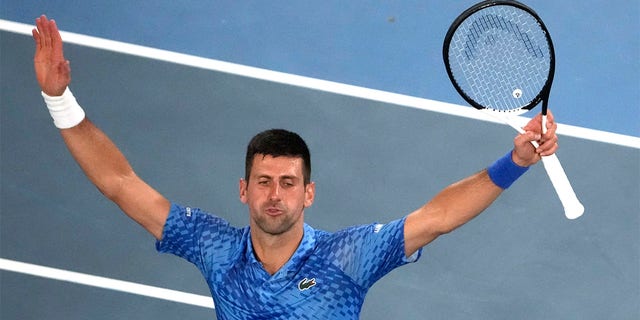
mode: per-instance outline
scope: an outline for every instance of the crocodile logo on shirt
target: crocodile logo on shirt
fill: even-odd
[[[307,279],[309,278],[303,278],[298,284],[298,288],[301,292],[302,291],[306,290],[316,285],[316,281],[315,278]]]

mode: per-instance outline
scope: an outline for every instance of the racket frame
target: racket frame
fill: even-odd
[[[477,109],[489,109],[498,112],[509,112],[518,115],[532,109],[542,101],[542,115],[546,119],[548,102],[555,71],[555,53],[553,43],[547,28],[537,13],[529,7],[517,1],[503,0],[487,0],[476,4],[466,10],[456,18],[448,30],[444,40],[443,51],[443,57],[445,64],[447,73],[457,92],[472,106]],[[524,11],[533,16],[543,31],[549,46],[550,63],[548,76],[540,92],[527,104],[517,109],[507,111],[495,109],[481,105],[464,92],[456,80],[452,72],[449,57],[449,47],[454,34],[462,23],[473,14],[483,9],[498,5],[506,5],[515,7]],[[543,125],[543,131],[546,131],[546,125]]]
[[[536,12],[527,6],[517,1],[501,0],[486,0],[475,5],[466,10],[455,19],[446,34],[443,47],[443,57],[447,73],[456,90],[470,105],[488,115],[512,127],[520,133],[524,133],[523,129],[512,121],[511,116],[523,114],[532,109],[542,101],[542,132],[546,134],[547,109],[550,91],[555,71],[555,53],[552,41],[548,30]],[[449,60],[449,49],[453,36],[461,24],[472,15],[481,10],[495,5],[502,5],[513,6],[526,12],[534,18],[544,33],[549,46],[550,62],[549,73],[545,83],[539,93],[527,104],[518,108],[506,111],[487,107],[480,104],[466,94],[459,85],[452,72]],[[569,219],[576,219],[584,213],[584,207],[578,199],[557,156],[553,155],[542,157],[542,161],[554,188],[563,206],[565,215]],[[531,141],[533,147],[538,147],[537,141]]]

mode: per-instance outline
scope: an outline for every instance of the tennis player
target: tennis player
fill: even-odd
[[[124,156],[109,138],[88,119],[69,89],[70,79],[70,66],[63,54],[63,43],[55,22],[43,16],[37,19],[33,35],[36,45],[34,62],[36,76],[48,109],[68,148],[87,176],[104,194],[157,239],[157,250],[174,254],[184,258],[196,265],[205,277],[214,300],[217,319],[357,319],[367,291],[379,279],[396,267],[418,260],[422,248],[441,235],[452,231],[478,215],[531,166],[557,150],[556,125],[550,113],[547,134],[541,135],[541,116],[536,116],[525,127],[526,133],[517,135],[514,140],[514,148],[487,168],[447,187],[416,211],[389,223],[354,226],[334,233],[318,230],[304,223],[304,210],[314,202],[315,184],[311,180],[311,165],[308,147],[301,137],[290,131],[278,129],[261,132],[250,141],[247,148],[245,177],[239,181],[240,200],[248,206],[250,224],[243,228],[232,227],[223,219],[198,209],[171,202],[138,177]],[[539,141],[540,147],[534,148],[529,141]]]

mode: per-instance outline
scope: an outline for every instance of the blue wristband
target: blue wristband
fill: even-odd
[[[528,167],[522,167],[513,162],[512,157],[512,153],[510,150],[506,155],[496,161],[490,166],[488,167],[487,171],[490,178],[496,185],[503,189],[507,189],[512,184],[523,174],[530,168]]]

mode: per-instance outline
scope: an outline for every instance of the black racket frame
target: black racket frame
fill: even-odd
[[[520,109],[530,110],[542,101],[543,101],[541,114],[546,115],[551,85],[552,84],[555,71],[555,53],[553,43],[547,28],[540,17],[534,10],[520,2],[512,0],[485,0],[470,7],[458,16],[451,25],[446,34],[443,45],[443,58],[446,70],[449,77],[457,92],[472,106],[477,109],[484,109],[487,107],[478,103],[467,95],[458,84],[453,75],[449,60],[449,48],[453,35],[461,24],[469,17],[477,12],[486,8],[498,5],[506,5],[515,7],[528,13],[535,18],[544,33],[549,45],[550,63],[549,75],[540,93],[526,105]]]

